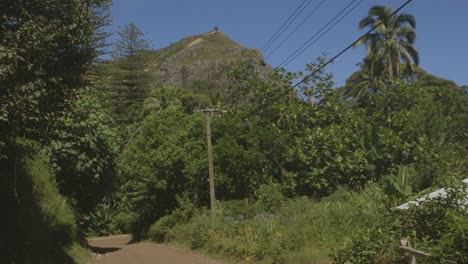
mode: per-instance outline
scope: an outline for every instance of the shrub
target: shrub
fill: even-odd
[[[468,232],[468,185],[464,184],[447,189],[447,195],[438,197],[420,203],[418,207],[415,206],[410,208],[398,218],[401,227],[400,231],[404,237],[408,237],[415,247],[428,252],[433,256],[432,259],[439,263],[450,261],[458,263],[468,263],[468,242],[467,238]]]
[[[191,202],[187,197],[183,197],[177,196],[177,199],[179,206],[178,208],[174,210],[172,214],[162,217],[157,221],[150,226],[148,233],[148,238],[157,242],[163,242],[166,238],[171,229],[175,227],[178,224],[182,224],[190,220],[196,211],[194,206]]]
[[[393,229],[389,226],[392,225],[392,221],[385,221],[376,227],[370,227],[369,229],[361,230],[351,238],[345,241],[344,246],[337,251],[333,256],[334,263],[340,263],[349,264],[354,263],[358,264],[377,263],[405,263],[404,259],[398,251],[398,247],[400,242],[400,237],[395,233],[391,231]]]
[[[149,228],[148,237],[150,239],[157,242],[164,242],[165,239],[168,233],[176,224],[175,218],[171,215],[169,215],[161,218],[156,222]]]
[[[0,219],[0,225],[3,229],[0,238],[0,263],[64,263],[66,259],[70,259],[66,251],[77,239],[77,227],[75,221],[75,215],[67,200],[59,194],[56,182],[47,157],[39,153],[40,147],[38,143],[24,139],[16,139],[16,158],[0,160],[0,174],[9,179],[15,177],[16,181],[15,186],[16,198],[6,195],[2,197],[1,202],[6,201],[3,208],[4,214]],[[6,165],[6,163],[15,164],[15,166]],[[5,168],[12,168],[17,167],[11,171]]]
[[[75,221],[75,216],[73,211],[66,199],[59,194],[53,175],[45,157],[41,155],[35,155],[35,156],[24,158],[24,164],[25,174],[30,176],[32,185],[33,198],[37,205],[43,222],[46,224],[49,236],[54,238],[57,243],[62,246],[69,246],[77,237],[77,227]]]
[[[97,204],[91,212],[80,219],[80,228],[85,232],[87,236],[105,236],[125,233],[129,233],[132,231],[132,227],[138,219],[137,213],[130,211],[129,207],[116,193],[112,199],[103,199],[101,203]]]
[[[182,226],[182,228],[175,230],[179,232],[175,237],[180,238],[187,237],[186,243],[187,241],[192,249],[196,249],[203,248],[211,241],[210,238],[213,234],[212,228],[208,214],[208,212],[204,214],[197,217],[187,225]],[[180,231],[184,232],[186,230],[185,234],[180,232]],[[183,241],[185,240],[180,240]]]
[[[283,195],[281,191],[281,187],[280,184],[274,183],[270,183],[268,184],[264,184],[260,186],[256,194],[257,194],[257,203],[260,207],[261,208],[267,212],[272,212],[277,210],[280,206],[284,199]]]
[[[382,202],[366,192],[359,194],[343,189],[338,189],[335,193],[324,199],[320,202],[315,202],[305,197],[293,200],[286,201],[278,212],[280,224],[286,227],[284,236],[288,237],[288,243],[291,249],[287,251],[287,260],[291,263],[295,263],[300,262],[312,255],[317,263],[327,263],[329,254],[336,248],[340,247],[344,241],[351,237],[357,232],[370,228],[378,222],[381,217],[380,215],[383,210],[383,206]]]
[[[220,202],[220,208],[216,224],[210,224],[210,210],[196,211],[191,218],[186,221],[174,221],[173,215],[161,218],[151,229],[150,236],[157,241],[168,241],[182,243],[193,249],[198,249],[210,254],[220,255],[244,262],[279,263],[311,263],[306,261],[311,255],[319,263],[328,263],[328,254],[345,240],[358,231],[367,229],[376,223],[382,210],[382,203],[367,193],[356,194],[341,188],[334,196],[319,202],[304,198],[284,201],[276,210],[275,214],[258,213],[253,217],[240,218],[236,216],[242,214],[251,215],[255,207],[241,200]],[[273,185],[273,190],[278,191],[278,186]],[[263,191],[270,190],[268,185]],[[226,217],[229,213],[234,216]],[[267,194],[276,193],[267,191]]]
[[[117,233],[130,233],[133,225],[136,222],[137,218],[137,214],[133,212],[125,211],[121,211],[116,214],[113,218],[113,226]]]
[[[255,205],[252,204],[247,201],[249,200],[231,200],[229,201],[225,201],[219,202],[218,206],[220,210],[218,210],[221,214],[223,217],[228,218],[236,219],[238,220],[251,219],[255,217],[257,209],[256,209]]]
[[[408,239],[412,247],[430,253],[432,257],[418,258],[418,263],[445,263],[449,261],[456,263],[467,263],[468,243],[466,239],[468,232],[467,190],[466,185],[448,189],[447,195],[420,202],[419,206],[411,206],[406,212],[390,210],[384,215],[379,223],[372,228],[358,233],[351,238],[345,246],[337,251],[333,258],[336,263],[401,263],[405,261],[399,248],[400,239],[404,238]]]

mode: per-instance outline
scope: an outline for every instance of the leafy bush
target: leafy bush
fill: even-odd
[[[405,258],[398,247],[402,238],[408,239],[412,247],[429,253],[432,257],[418,258],[418,263],[445,263],[449,261],[456,263],[467,263],[468,243],[465,236],[468,234],[467,185],[453,188],[447,190],[447,195],[420,202],[419,206],[411,206],[407,211],[388,211],[373,228],[359,233],[349,240],[344,247],[337,251],[333,258],[336,263],[403,263]]]
[[[132,229],[133,224],[137,221],[137,217],[138,217],[136,213],[126,210],[118,212],[117,212],[112,219],[112,223],[114,228],[114,233],[130,233]]]
[[[247,199],[243,200],[232,200],[219,202],[217,205],[218,209],[218,213],[222,215],[224,218],[229,217],[235,219],[251,219],[255,217],[257,209],[255,205],[250,203]]]
[[[156,220],[174,210],[177,206],[176,195],[188,194],[192,197],[198,197],[203,201],[207,201],[206,196],[201,190],[207,190],[207,181],[201,180],[206,178],[206,153],[203,132],[203,117],[199,115],[189,115],[179,110],[167,109],[156,114],[147,116],[143,122],[141,130],[135,137],[126,150],[122,152],[118,163],[121,174],[120,181],[126,185],[126,191],[131,198],[132,211],[139,215],[132,232],[137,236],[146,229]]]
[[[85,232],[87,236],[104,236],[127,233],[131,232],[133,224],[137,221],[137,214],[131,211],[126,202],[126,199],[121,199],[118,192],[111,198],[103,199],[101,203],[97,204],[93,210],[88,214],[83,216],[80,220],[80,228]]]
[[[178,224],[182,224],[190,220],[196,211],[194,206],[188,198],[178,196],[177,199],[179,206],[176,210],[174,210],[172,214],[161,217],[160,219],[150,226],[148,233],[148,238],[157,242],[163,242],[166,238],[173,227],[174,227]]]
[[[400,241],[400,237],[392,231],[391,225],[395,225],[390,221],[385,221],[386,217],[383,217],[378,223],[376,227],[370,227],[369,229],[361,230],[358,235],[354,234],[352,238],[348,238],[333,257],[334,263],[341,263],[348,264],[355,263],[359,264],[376,263],[404,263],[404,258],[400,253],[398,248]]]
[[[468,262],[468,242],[467,238],[468,232],[468,185],[464,184],[447,189],[447,195],[438,197],[420,203],[418,207],[414,206],[399,217],[402,235],[409,238],[413,246],[429,253],[433,256],[432,259],[440,263],[448,261],[459,263],[464,263]]]
[[[148,238],[154,241],[159,242],[163,242],[165,239],[168,233],[176,224],[174,217],[170,215],[161,218],[150,227],[148,233]]]
[[[254,207],[243,201],[220,202],[220,208],[216,224],[211,224],[209,210],[203,210],[194,214],[192,218],[181,222],[174,221],[172,216],[164,217],[152,227],[151,236],[157,241],[181,243],[193,249],[201,250],[210,254],[221,255],[246,262],[257,261],[264,263],[296,263],[301,259],[307,259],[310,255],[314,255],[314,259],[318,262],[328,261],[328,254],[332,248],[336,248],[348,237],[359,230],[364,230],[376,223],[382,208],[382,204],[367,193],[357,194],[341,189],[334,196],[319,202],[315,202],[306,198],[301,198],[284,201],[276,210],[276,214],[265,214],[261,208],[257,209],[254,217],[239,217],[244,211],[238,207],[245,206],[244,215],[250,215]],[[265,194],[280,193],[277,185],[271,184],[264,188]],[[228,216],[225,212],[230,212],[233,216]]]
[[[0,238],[0,263],[60,263],[71,262],[67,250],[73,243],[78,241],[78,235],[75,215],[67,200],[59,194],[52,169],[46,156],[38,153],[40,148],[39,143],[24,139],[16,139],[16,157],[13,161],[8,159],[0,161],[0,174],[6,178],[15,178],[15,185],[11,186],[6,185],[9,189],[1,193],[12,193],[10,188],[14,188],[15,196],[5,195],[1,202],[7,202],[3,208],[4,214],[0,219],[0,225],[3,229]],[[14,169],[10,171],[5,168]]]
[[[113,121],[109,114],[102,106],[98,95],[92,88],[80,92],[70,106],[69,110],[54,123],[50,137],[50,142],[45,149],[49,156],[53,168],[56,172],[56,178],[60,192],[74,202],[74,206],[80,216],[91,212],[94,208],[112,189],[116,174],[115,167],[115,159],[117,155],[119,141],[115,129],[111,126]]]
[[[283,195],[281,191],[281,187],[279,184],[275,183],[268,183],[270,184],[265,184],[261,185],[257,191],[257,203],[261,208],[267,212],[273,212],[277,210],[280,206],[284,199]]]
[[[75,216],[73,211],[67,200],[58,193],[57,186],[53,178],[53,175],[45,157],[42,155],[37,155],[24,159],[24,164],[25,174],[30,175],[31,179],[33,195],[39,210],[42,217],[42,221],[47,224],[48,235],[54,239],[60,246],[67,246],[77,239],[77,227],[75,221]]]

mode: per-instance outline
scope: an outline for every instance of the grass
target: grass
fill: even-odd
[[[24,139],[17,139],[19,153],[18,157],[17,186],[18,195],[21,199],[17,201],[12,201],[3,208],[5,216],[0,219],[0,226],[5,227],[0,237],[0,263],[35,263],[39,264],[62,263],[72,264],[90,263],[90,256],[87,250],[77,244],[78,239],[74,213],[66,198],[60,195],[52,170],[45,155],[39,153],[40,145],[35,142]],[[8,171],[0,171],[1,174],[10,176]]]
[[[76,243],[74,243],[65,250],[67,254],[70,258],[74,260],[74,263],[79,264],[91,264],[93,260],[91,252],[87,249]]]
[[[329,256],[337,249],[343,246],[343,241],[352,236],[356,232],[370,228],[379,216],[383,206],[366,194],[354,194],[342,189],[330,197],[319,202],[306,198],[299,198],[285,201],[275,213],[265,213],[255,204],[238,206],[242,203],[220,203],[217,224],[211,225],[208,210],[195,211],[191,218],[181,217],[180,211],[164,218],[152,226],[149,236],[155,238],[160,242],[165,242],[181,244],[198,251],[214,256],[219,256],[246,263],[331,263]],[[248,206],[257,211],[253,217],[237,213],[249,211]]]
[[[286,263],[305,264],[327,264],[332,263],[328,258],[328,256],[323,252],[326,252],[326,250],[320,249],[312,245],[308,245],[297,251],[286,255],[284,259],[285,264]]]

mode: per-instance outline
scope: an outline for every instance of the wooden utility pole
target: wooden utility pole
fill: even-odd
[[[207,143],[208,161],[209,176],[210,194],[210,201],[211,217],[211,221],[213,225],[216,221],[216,214],[215,193],[214,170],[212,153],[211,130],[211,118],[214,113],[224,113],[225,111],[217,109],[205,109],[201,110],[197,110],[194,112],[200,112],[204,113],[206,124],[206,139]]]

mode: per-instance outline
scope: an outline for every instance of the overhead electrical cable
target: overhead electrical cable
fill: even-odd
[[[301,55],[314,44],[318,41],[339,23],[349,14],[361,4],[364,0],[360,0],[359,2],[350,9],[330,26],[329,28],[325,30],[322,34],[318,35],[324,28],[323,28],[316,34],[305,43],[297,50],[296,50],[294,55],[292,55],[281,63],[281,66],[285,66],[292,62],[293,61],[298,57]]]
[[[358,0],[353,0],[346,6],[336,15],[321,28],[311,37],[297,49],[290,55],[277,66],[280,67],[292,57],[294,56],[302,50],[302,48],[306,46],[309,42],[313,41],[313,39],[329,26],[334,21],[343,13],[355,2]]]
[[[355,41],[349,45],[336,55],[318,68],[306,76],[293,86],[293,88],[295,88],[299,85],[307,80],[312,76],[324,68],[329,64],[339,57],[343,54],[350,49],[360,41],[375,30],[378,27],[382,24],[382,21],[380,21],[374,25],[371,29],[361,36]],[[392,13],[391,13],[390,17],[394,16],[406,6],[414,0],[408,0]]]
[[[294,11],[273,35],[265,44],[261,49],[254,57],[254,58],[261,54],[265,51],[281,36],[284,32],[297,18],[305,9],[311,2],[311,0],[303,0],[300,4]]]
[[[266,56],[266,60],[267,59],[279,49],[299,28],[303,26],[306,21],[311,18],[320,7],[325,1],[326,0],[321,0],[317,6],[299,23],[287,36],[274,50],[270,52],[268,56]]]

